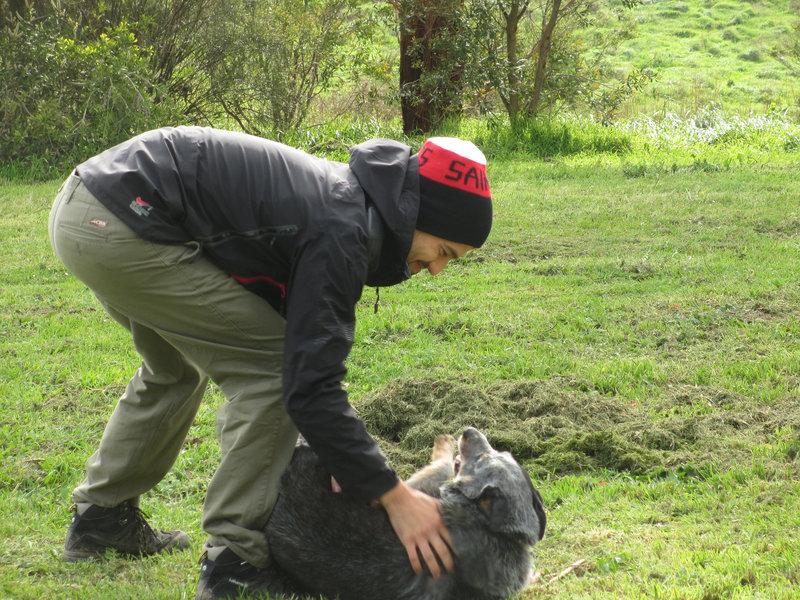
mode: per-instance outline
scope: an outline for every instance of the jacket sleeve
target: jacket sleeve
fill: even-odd
[[[352,347],[355,327],[355,305],[360,297],[367,268],[365,252],[353,252],[353,248],[363,248],[365,241],[318,234],[301,249],[288,287],[287,320],[283,374],[284,396],[288,413],[297,427],[328,470],[348,494],[366,501],[375,499],[394,486],[399,480],[361,420],[356,417],[341,383],[346,371],[344,363]],[[351,230],[350,234],[354,239],[358,235]]]

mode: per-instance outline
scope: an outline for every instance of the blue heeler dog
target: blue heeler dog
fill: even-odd
[[[330,478],[309,446],[299,445],[282,481],[279,498],[266,529],[273,559],[274,583],[269,590],[276,594],[293,594],[345,600],[500,600],[514,595],[527,585],[532,569],[531,548],[543,537],[546,520],[542,499],[527,474],[508,452],[497,452],[477,429],[468,428],[458,442],[459,457],[454,458],[454,442],[450,436],[439,436],[435,442],[432,463],[408,480],[408,484],[440,499],[443,518],[454,543],[455,571],[436,580],[426,572],[417,576],[412,570],[405,550],[397,538],[383,509],[369,506],[330,491]]]

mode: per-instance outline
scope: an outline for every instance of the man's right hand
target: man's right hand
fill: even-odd
[[[380,497],[379,502],[386,509],[393,527],[405,549],[414,572],[420,574],[423,570],[420,554],[434,579],[441,577],[441,570],[437,556],[448,573],[454,570],[454,561],[451,550],[453,546],[451,537],[443,522],[440,511],[440,505],[438,500],[408,486],[402,482],[398,484]]]

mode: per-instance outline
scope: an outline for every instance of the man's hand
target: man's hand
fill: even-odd
[[[408,486],[400,481],[396,486],[381,496],[378,501],[386,510],[396,534],[405,548],[414,572],[420,574],[423,569],[419,556],[421,555],[434,579],[441,576],[441,569],[436,557],[438,557],[447,572],[453,572],[454,562],[451,550],[453,546],[451,537],[442,520],[438,500]]]

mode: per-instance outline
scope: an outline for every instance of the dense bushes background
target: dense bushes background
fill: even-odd
[[[431,0],[228,0],[0,0],[0,177],[38,179],[57,176],[77,162],[132,135],[154,127],[189,123],[231,128],[278,139],[341,159],[347,146],[377,134],[398,137],[426,133],[404,121],[409,110],[435,130],[458,134],[465,117],[483,119],[480,136],[488,154],[520,153],[539,158],[568,153],[631,153],[631,136],[613,127],[622,114],[644,113],[657,122],[688,121],[713,101],[744,100],[734,111],[744,115],[759,101],[762,113],[794,121],[800,102],[792,83],[800,74],[800,28],[796,16],[797,0],[776,0],[742,9],[732,3],[707,1],[693,5],[667,0],[657,3],[634,0],[579,0],[563,3],[550,39],[547,62],[541,60],[545,20],[554,4],[520,0],[459,0],[441,23],[441,6]],[[669,74],[670,58],[676,61],[687,45],[691,56],[680,66],[698,68],[705,76],[678,88]],[[757,93],[726,68],[732,59],[764,89]],[[412,84],[402,82],[403,63],[420,78]],[[748,48],[757,49],[758,61],[737,58]],[[637,40],[643,31],[658,43]],[[424,36],[437,24],[436,39]]]
[[[303,123],[312,100],[335,84],[354,86],[363,73],[376,74],[369,64],[381,59],[369,51],[374,22],[368,13],[356,16],[357,1],[349,0],[258,2],[251,0],[137,0],[26,2],[0,1],[0,160],[4,173],[14,176],[50,175],[139,132],[159,126],[189,123],[230,127],[257,134],[279,136]]]
[[[140,48],[125,22],[108,29],[93,40],[87,39],[80,27],[65,31],[67,23],[54,15],[21,21],[15,28],[0,38],[0,143],[0,161],[23,163],[29,161],[45,167],[56,167],[81,156],[89,156],[98,149],[126,138],[131,132],[144,130],[170,120],[177,114],[176,106],[153,79],[147,50]]]

